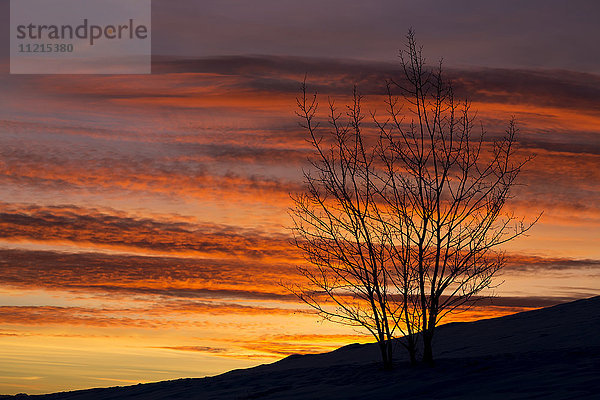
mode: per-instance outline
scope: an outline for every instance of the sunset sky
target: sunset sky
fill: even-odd
[[[299,280],[296,268],[304,260],[290,244],[289,194],[302,189],[302,171],[311,152],[294,112],[300,84],[306,73],[309,88],[344,103],[356,82],[370,110],[381,108],[385,79],[399,75],[397,55],[408,29],[412,26],[428,60],[435,64],[441,58],[460,96],[467,95],[490,136],[501,134],[511,116],[517,117],[522,148],[536,156],[523,173],[509,209],[529,219],[544,213],[529,235],[505,247],[510,263],[497,280],[496,299],[452,319],[465,320],[496,316],[599,294],[600,283],[600,54],[598,50],[600,3],[592,1],[415,2],[397,1],[152,1],[153,74],[149,75],[8,75],[8,1],[0,0],[0,141],[0,394],[47,392],[210,375],[280,359],[288,354],[327,351],[349,343],[372,340],[358,331],[325,323],[307,312],[279,283]]]

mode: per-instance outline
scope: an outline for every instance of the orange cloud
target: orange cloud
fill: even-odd
[[[129,248],[159,253],[169,253],[187,255],[218,255],[223,258],[242,257],[251,259],[268,258],[288,258],[294,254],[290,251],[289,237],[284,235],[267,235],[256,230],[207,223],[203,224],[194,224],[187,221],[167,220],[155,220],[148,218],[131,217],[124,214],[72,206],[46,207],[32,205],[12,206],[5,204],[0,215],[0,238],[10,241],[57,242],[65,241],[83,245],[92,244],[123,249]]]

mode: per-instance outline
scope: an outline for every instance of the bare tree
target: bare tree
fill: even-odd
[[[303,251],[310,266],[298,268],[308,280],[309,285],[297,285],[289,287],[300,299],[313,308],[325,319],[339,323],[364,328],[374,336],[380,348],[384,369],[392,368],[392,340],[395,328],[393,316],[398,313],[388,292],[389,285],[386,264],[388,258],[387,249],[381,245],[377,199],[380,189],[375,186],[379,181],[376,176],[374,162],[376,155],[375,148],[364,143],[360,124],[364,117],[361,112],[360,96],[355,89],[352,103],[343,114],[338,112],[334,104],[329,104],[329,127],[324,135],[315,119],[318,105],[316,95],[309,99],[303,83],[302,97],[298,99],[298,114],[304,121],[300,124],[310,133],[309,141],[317,155],[311,161],[314,171],[305,171],[306,192],[292,197],[296,206],[290,211],[294,221],[295,245]]]
[[[441,64],[434,70],[427,68],[420,48],[416,45],[413,31],[408,31],[406,48],[400,54],[403,76],[401,80],[388,82],[386,121],[376,121],[381,137],[379,157],[386,166],[381,176],[386,185],[381,197],[386,203],[391,217],[384,220],[384,224],[394,224],[387,229],[401,239],[401,250],[394,259],[400,267],[398,276],[413,275],[418,285],[413,305],[419,310],[413,316],[418,315],[423,343],[423,362],[433,363],[432,342],[436,325],[447,314],[472,304],[483,290],[492,286],[492,278],[505,264],[503,253],[495,250],[498,246],[526,233],[538,219],[528,224],[509,213],[503,213],[503,209],[522,167],[530,158],[515,159],[517,130],[514,119],[510,121],[504,136],[492,141],[488,140],[483,128],[476,133],[468,101],[455,102],[452,86],[443,76]],[[400,98],[394,97],[392,92],[395,87],[401,91]]]
[[[295,245],[304,252],[309,266],[299,268],[310,284],[290,287],[294,293],[328,320],[367,329],[378,342],[385,368],[392,367],[392,339],[402,335],[412,363],[416,361],[417,338],[423,341],[423,362],[433,364],[432,343],[436,326],[446,314],[468,307],[480,297],[483,290],[492,287],[492,277],[506,264],[502,252],[496,250],[498,246],[526,233],[538,219],[528,224],[503,210],[520,171],[529,158],[515,161],[517,127],[512,119],[503,137],[489,141],[483,129],[475,133],[469,102],[455,102],[452,86],[443,76],[441,64],[435,69],[427,68],[420,48],[416,45],[413,32],[408,31],[406,49],[401,51],[402,78],[388,82],[385,117],[381,119],[373,112],[374,134],[364,134],[360,95],[355,88],[352,104],[342,114],[329,102],[329,128],[324,136],[316,119],[317,97],[308,98],[304,83],[298,103],[298,111],[316,156],[312,161],[313,171],[304,172],[307,191],[292,198],[295,205],[291,212],[294,222]],[[398,88],[400,96],[393,95]]]

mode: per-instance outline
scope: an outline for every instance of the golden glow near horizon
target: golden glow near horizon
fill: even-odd
[[[0,121],[0,184],[2,188],[0,230],[0,393],[37,393],[210,375],[275,360],[294,353],[324,352],[349,343],[372,341],[354,330],[321,322],[278,284],[299,279],[294,269],[303,259],[289,243],[289,193],[301,188],[301,173],[309,150],[294,115],[295,95],[287,81],[300,81],[304,76],[264,66],[256,73],[272,79],[272,90],[256,89],[255,75],[175,72],[139,77],[30,76],[17,79],[4,77]],[[509,94],[484,85],[473,96],[473,106],[491,134],[500,133],[511,114],[517,117],[525,150],[537,154],[523,175],[511,208],[525,217],[545,213],[529,236],[506,246],[509,265],[497,280],[505,283],[494,291],[500,298],[447,320],[469,320],[497,316],[596,294],[599,288],[600,156],[597,152],[600,118],[596,104],[572,100],[568,91],[549,94],[544,86]],[[339,71],[313,77],[323,99],[329,94],[343,101],[337,86],[346,86],[346,76]],[[365,104],[377,108],[381,99],[372,95]]]

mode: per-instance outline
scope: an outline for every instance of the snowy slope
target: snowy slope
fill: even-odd
[[[530,399],[600,399],[600,296],[504,317],[468,323],[457,323],[440,326],[435,342],[436,362],[435,368],[407,366],[403,350],[398,348],[398,366],[392,371],[382,371],[379,366],[377,349],[374,344],[346,346],[330,353],[315,355],[292,356],[275,363],[201,379],[186,379],[125,387],[88,390],[39,396],[26,396],[32,399],[98,400],[119,399],[353,399]]]

